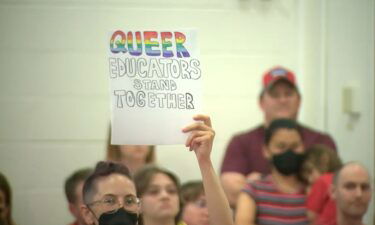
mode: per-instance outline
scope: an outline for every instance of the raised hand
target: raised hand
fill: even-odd
[[[214,130],[212,128],[210,117],[206,115],[197,115],[193,117],[196,122],[186,127],[181,130],[185,133],[190,132],[190,134],[185,144],[186,147],[189,147],[190,150],[194,150],[198,159],[198,160],[205,159],[210,159],[210,155],[212,147],[215,134]]]

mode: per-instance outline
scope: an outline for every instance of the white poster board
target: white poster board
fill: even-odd
[[[118,145],[146,145],[169,144],[184,144],[188,135],[182,133],[181,129],[193,122],[192,116],[201,112],[202,102],[202,77],[201,64],[199,60],[199,50],[197,44],[197,30],[145,31],[137,31],[117,30],[110,33],[109,54],[109,66],[111,109],[112,138],[111,143]]]

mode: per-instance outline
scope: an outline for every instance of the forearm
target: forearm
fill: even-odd
[[[207,200],[208,209],[210,221],[210,225],[233,225],[234,223],[232,217],[231,209],[230,208],[229,203],[223,190],[218,177],[215,172],[210,159],[203,159],[198,161],[201,172],[205,191],[205,195]]]

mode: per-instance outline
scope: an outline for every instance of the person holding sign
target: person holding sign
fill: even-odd
[[[301,96],[297,84],[296,78],[293,72],[285,68],[279,66],[271,69],[264,74],[263,79],[263,89],[260,94],[259,101],[260,107],[264,114],[264,123],[251,130],[234,136],[228,145],[223,161],[221,169],[221,180],[225,191],[232,207],[234,208],[240,191],[248,180],[258,179],[263,175],[270,173],[270,168],[268,163],[262,152],[262,146],[264,142],[265,130],[274,119],[285,118],[296,120],[301,102]],[[314,144],[321,144],[336,150],[335,144],[330,136],[319,132],[299,124],[302,134],[302,139],[305,147],[308,148]]]
[[[81,209],[83,213],[85,220],[88,224],[101,225],[136,225],[138,221],[137,218],[140,212],[140,204],[139,200],[136,196],[136,189],[128,169],[123,165],[112,162],[99,162],[94,172],[85,182],[83,189],[84,204]],[[211,126],[211,122],[209,117],[204,115],[198,115],[193,118],[197,122],[185,127],[182,131],[186,133],[190,133],[186,141],[186,145],[190,150],[195,152],[196,156],[201,172],[207,200],[208,212],[209,210],[211,225],[233,225],[229,204],[222,189],[218,178],[214,171],[210,156],[215,133]]]

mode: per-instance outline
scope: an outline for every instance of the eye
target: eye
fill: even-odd
[[[349,190],[352,190],[356,188],[356,185],[353,183],[347,183],[347,185],[346,183],[344,187]]]
[[[152,195],[157,195],[160,191],[160,190],[156,188],[152,188],[148,190],[147,193],[147,194]]]
[[[363,191],[368,191],[370,189],[370,185],[368,184],[363,184],[361,187]]]
[[[133,205],[138,203],[136,202],[138,202],[136,197],[134,196],[126,196],[125,199],[125,201],[124,201],[126,205]]]
[[[285,93],[285,96],[290,97],[294,95],[294,91],[292,89],[288,89]]]
[[[176,194],[177,193],[177,189],[174,187],[169,187],[168,189],[167,187],[167,192],[170,194]]]
[[[104,197],[102,202],[107,205],[112,205],[116,204],[117,201],[116,200],[115,196],[107,196],[105,197]]]

